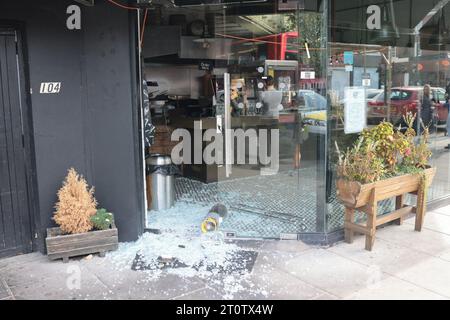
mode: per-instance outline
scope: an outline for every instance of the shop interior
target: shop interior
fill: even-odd
[[[174,132],[190,133],[192,146],[190,151],[182,150],[182,156],[191,153],[191,161],[177,165],[174,194],[175,205],[169,210],[155,210],[151,195],[152,181],[147,175],[147,195],[149,211],[147,226],[151,229],[171,213],[183,211],[187,223],[200,226],[200,221],[195,220],[201,205],[205,210],[217,203],[225,205],[229,213],[219,228],[227,237],[244,238],[297,238],[297,233],[322,232],[325,226],[323,210],[317,209],[323,205],[325,173],[324,154],[327,116],[326,79],[322,67],[326,57],[326,38],[324,34],[323,1],[310,1],[306,4],[301,1],[238,1],[224,5],[200,5],[178,1],[155,0],[143,19],[147,20],[142,47],[144,78],[147,86],[152,123],[155,127],[153,144],[145,150],[147,160],[156,155],[170,155],[179,142],[170,140]],[[202,138],[210,128],[221,136],[222,154],[212,153],[219,160],[209,165],[204,159],[195,158],[199,150],[202,155],[214,139],[207,141],[196,140],[195,134],[200,132]],[[234,138],[227,130],[249,132],[255,140]],[[261,161],[263,151],[271,161]],[[308,30],[301,35],[299,29]]]

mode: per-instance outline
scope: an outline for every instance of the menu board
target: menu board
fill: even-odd
[[[353,134],[362,132],[366,128],[367,124],[367,104],[366,97],[365,88],[361,87],[345,87],[344,122],[344,130],[346,134]]]

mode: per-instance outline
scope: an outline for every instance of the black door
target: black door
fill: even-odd
[[[25,106],[23,78],[21,55],[17,34],[15,30],[0,29],[0,258],[7,256],[30,252],[32,248],[30,205],[28,188],[27,163],[25,146],[27,139],[25,139],[27,110]]]

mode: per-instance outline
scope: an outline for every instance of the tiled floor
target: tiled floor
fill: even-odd
[[[361,235],[352,245],[341,243],[329,248],[312,247],[296,241],[257,241],[241,242],[242,246],[259,252],[256,263],[249,277],[235,288],[233,298],[238,299],[450,299],[450,206],[427,214],[424,231],[419,233],[413,231],[413,220],[408,220],[401,226],[389,226],[378,230],[373,252],[364,251],[364,239]],[[107,257],[76,260],[69,263],[51,262],[43,255],[35,253],[27,255],[0,260],[0,299],[224,299],[229,291],[226,275],[219,281],[207,280],[193,276],[189,278],[164,273],[149,282],[148,274],[127,268],[114,272]],[[82,280],[78,286],[71,280],[78,272]]]
[[[185,178],[178,178],[175,185],[177,200],[199,204],[204,204],[210,207],[217,203],[222,203],[226,205],[230,212],[222,227],[228,231],[232,231],[239,237],[274,238],[279,238],[281,233],[288,233],[315,232],[317,227],[316,215],[315,211],[310,209],[316,207],[316,172],[310,169],[284,171],[270,176],[254,176],[206,184]]]

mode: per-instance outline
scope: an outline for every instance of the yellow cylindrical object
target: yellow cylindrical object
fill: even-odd
[[[206,233],[212,231],[208,226],[213,225],[214,232],[217,228],[217,223],[216,219],[212,218],[213,217],[209,217],[203,221],[201,225],[201,229],[203,233]]]
[[[215,204],[210,210],[205,218],[201,224],[201,229],[203,233],[217,231],[224,218],[227,216],[227,208],[222,204]]]

